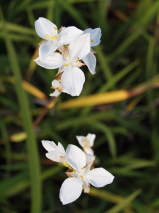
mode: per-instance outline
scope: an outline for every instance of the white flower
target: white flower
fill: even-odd
[[[50,69],[60,68],[60,72],[63,72],[61,78],[61,82],[62,86],[67,92],[73,96],[79,96],[82,90],[84,82],[85,82],[85,77],[83,72],[79,67],[83,65],[83,64],[80,60],[86,56],[90,51],[90,34],[83,34],[78,37],[75,41],[70,43],[67,48],[67,51],[65,48],[62,55],[58,53],[54,53],[50,56],[44,59],[41,59],[40,57],[35,60],[37,64],[45,68]]]
[[[76,200],[81,195],[82,189],[83,188],[84,188],[84,192],[89,192],[90,184],[91,184],[96,187],[102,187],[113,182],[114,176],[103,168],[98,168],[90,170],[92,164],[91,163],[87,165],[86,162],[86,154],[80,149],[74,145],[69,145],[66,151],[66,160],[71,167],[73,168],[73,172],[67,172],[67,173],[70,178],[67,178],[63,183],[60,190],[60,199],[61,201],[64,205],[72,202]]]
[[[93,29],[89,28],[85,30],[84,29],[84,33],[90,33],[90,43],[91,47],[96,46],[101,42],[100,37],[101,39],[101,30],[102,29],[98,28]],[[92,51],[90,53],[83,58],[82,59],[87,66],[91,73],[94,74],[95,74],[96,60],[96,58]]]
[[[80,35],[84,32],[73,26],[65,28],[65,27],[58,31],[57,26],[53,23],[47,19],[45,18],[40,17],[39,19],[35,21],[35,29],[38,35],[42,38],[46,40],[47,41],[42,42],[39,49],[39,55],[40,59],[44,59],[48,56],[52,55],[56,49],[61,48],[62,45],[64,45],[68,44],[73,41]]]
[[[93,151],[91,147],[94,145],[94,141],[96,136],[95,134],[91,134],[89,133],[88,135],[84,137],[85,136],[76,136],[77,139],[79,143],[83,148],[84,152],[88,154],[92,154],[93,156]]]
[[[52,87],[51,88],[56,90],[54,92],[49,95],[55,97],[56,97],[60,95],[62,93],[60,92],[68,93],[67,90],[66,90],[63,88],[60,80],[56,80],[56,79],[52,81]]]
[[[57,162],[64,163],[64,165],[66,161],[65,158],[65,152],[64,148],[60,142],[59,141],[57,146],[53,141],[42,140],[42,144],[44,148],[49,152],[47,154],[46,152],[46,157],[51,160]]]

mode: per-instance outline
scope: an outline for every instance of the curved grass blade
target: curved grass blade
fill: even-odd
[[[109,210],[106,212],[104,213],[116,213],[120,212],[132,202],[141,192],[140,188],[139,190],[136,191],[129,196],[122,202],[118,204],[114,207],[113,207]]]
[[[31,187],[31,213],[40,213],[41,211],[41,187],[39,159],[34,130],[32,123],[31,116],[29,109],[29,105],[27,97],[25,92],[22,87],[22,78],[20,73],[20,69],[17,58],[13,43],[9,36],[7,29],[5,27],[5,23],[3,20],[3,27],[5,35],[5,41],[10,61],[10,63],[15,79],[16,82],[15,87],[18,99],[21,112],[25,131],[26,131],[28,137],[27,138],[27,144],[28,156],[29,160],[28,163],[30,175]]]

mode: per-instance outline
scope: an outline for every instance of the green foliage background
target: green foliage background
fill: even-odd
[[[0,213],[29,213],[52,213],[56,212],[73,213],[116,213],[120,212],[129,213],[159,213],[159,123],[158,119],[159,115],[158,108],[159,100],[158,96],[159,78],[158,70],[159,62],[158,58],[159,48],[158,44],[159,36],[159,1],[155,0],[111,0],[33,0],[17,0],[7,1],[1,0],[0,39],[1,43],[0,56],[0,128],[1,132],[0,143]],[[63,94],[55,100],[49,98],[51,82],[56,74],[56,70],[47,70],[37,66],[32,60],[36,58],[38,45],[41,40],[35,33],[34,21],[40,17],[48,18],[58,26],[75,26],[81,29],[101,27],[102,33],[102,41],[100,46],[96,48],[97,54],[97,63],[96,74],[92,76],[85,67],[86,82],[80,97],[87,97],[82,101],[82,106],[74,108],[73,104],[79,99]],[[83,194],[78,200],[71,204],[63,206],[59,199],[59,188],[66,177],[64,168],[53,163],[45,157],[45,151],[41,144],[41,139],[52,140],[56,142],[60,141],[65,147],[70,143],[77,145],[76,135],[86,135],[93,132],[97,135],[94,148],[97,156],[95,166],[105,168],[116,177],[112,184],[100,189],[91,188],[91,194]],[[85,106],[85,101],[90,94],[102,94],[102,104],[98,104],[96,96],[92,96],[94,102],[89,106]],[[127,98],[122,101],[117,100],[120,91],[127,91]],[[104,101],[104,97],[110,96],[109,91],[113,91],[115,101]],[[73,100],[68,107],[64,110],[64,102]],[[35,88],[41,90],[40,96]]]

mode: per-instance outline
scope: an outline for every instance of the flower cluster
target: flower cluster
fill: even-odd
[[[52,89],[56,90],[49,95],[57,97],[62,92],[70,94],[72,96],[79,96],[82,90],[85,80],[85,76],[83,72],[80,68],[81,66],[86,65],[92,74],[95,74],[96,60],[92,47],[100,44],[101,32],[100,28],[93,29],[89,28],[83,31],[73,26],[69,27],[62,27],[58,30],[56,25],[44,18],[40,18],[35,21],[35,28],[38,35],[45,40],[40,43],[39,52],[39,57],[34,61],[39,65],[47,69],[54,69],[59,68],[56,78],[52,81]],[[69,144],[66,151],[59,141],[57,145],[52,141],[43,140],[42,143],[45,149],[47,150],[46,157],[53,161],[61,164],[68,168],[67,174],[68,178],[63,183],[60,190],[60,200],[64,205],[75,201],[81,194],[83,189],[85,193],[90,193],[90,184],[96,187],[102,187],[113,182],[114,176],[103,168],[94,168],[94,164],[95,158],[93,149],[92,149],[96,135],[90,133],[86,136],[77,136],[77,140],[82,147],[83,151],[75,145]]]
[[[113,182],[114,176],[103,168],[94,168],[93,163],[94,165],[95,157],[92,148],[94,142],[95,136],[94,134],[88,134],[86,137],[82,136],[77,136],[78,143],[83,147],[83,151],[75,145],[69,144],[66,150],[66,152],[64,148],[60,142],[59,141],[57,146],[53,141],[49,141],[43,140],[42,143],[44,147],[48,152],[46,153],[46,157],[53,161],[60,163],[61,163],[65,166],[68,167],[68,171],[66,173],[68,177],[63,183],[60,190],[60,199],[63,204],[64,205],[72,202],[79,198],[81,194],[83,189],[85,193],[89,193],[90,191],[90,184],[96,187],[102,187]]]
[[[57,97],[61,92],[70,94],[72,96],[79,96],[82,90],[85,80],[85,76],[83,72],[79,67],[86,65],[92,74],[95,74],[96,58],[93,51],[90,47],[96,46],[100,43],[101,33],[100,28],[93,29],[89,28],[83,31],[73,26],[69,27],[62,27],[58,30],[56,25],[50,21],[42,17],[35,21],[35,28],[38,35],[45,40],[40,43],[39,52],[39,57],[34,61],[39,65],[47,69],[54,69],[59,68],[58,72],[56,76],[56,79],[52,81],[52,86],[51,88],[56,90],[49,95]]]

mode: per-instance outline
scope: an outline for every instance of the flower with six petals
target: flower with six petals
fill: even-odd
[[[66,172],[69,177],[63,183],[60,190],[60,199],[61,201],[64,205],[72,202],[79,198],[80,194],[81,196],[82,189],[84,189],[84,192],[89,193],[90,188],[90,184],[98,188],[106,185],[112,183],[114,176],[103,168],[96,168],[91,170],[91,167],[92,163],[91,163],[87,165],[86,162],[86,154],[80,149],[77,146],[73,145],[68,145],[66,152],[66,160],[69,165],[74,169],[70,172]]]
[[[64,49],[62,55],[58,53],[54,53],[50,56],[49,56],[44,59],[40,59],[40,57],[39,57],[35,60],[37,64],[45,68],[50,69],[60,68],[60,72],[62,72],[61,78],[61,82],[62,86],[67,92],[73,96],[77,96],[81,93],[85,80],[85,76],[83,72],[79,67],[83,65],[83,64],[80,60],[87,55],[90,51],[90,34],[83,34],[78,37],[75,41],[70,43],[67,48],[68,49]]]
[[[96,58],[90,48],[99,44],[101,36],[101,32],[100,28],[93,29],[89,28],[83,31],[73,26],[69,27],[61,27],[59,31],[56,25],[47,19],[41,17],[35,21],[35,29],[37,33],[40,37],[45,40],[40,43],[39,52],[39,57],[34,61],[39,65],[47,69],[53,69],[60,68],[58,73],[63,72],[59,80],[55,79],[52,83],[52,88],[55,88],[55,92],[50,95],[56,97],[62,92],[68,93],[73,96],[79,96],[82,90],[85,79],[84,73],[82,71],[79,67],[86,64],[88,68],[92,74],[95,74]]]

